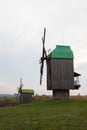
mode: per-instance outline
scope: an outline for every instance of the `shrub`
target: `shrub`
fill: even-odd
[[[19,104],[19,101],[14,97],[1,97],[0,100],[0,107],[2,107],[13,106]]]

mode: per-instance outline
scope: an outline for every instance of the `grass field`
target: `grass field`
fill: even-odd
[[[29,104],[23,105],[19,105],[12,107],[6,107],[0,108],[0,130],[87,130],[87,100],[74,100],[70,99],[72,100],[55,100],[42,102]]]

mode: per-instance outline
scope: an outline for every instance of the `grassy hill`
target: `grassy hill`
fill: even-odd
[[[0,108],[0,130],[87,130],[87,100],[56,100],[52,101],[48,101],[39,103],[35,103],[23,105],[19,105],[12,107],[6,107]]]

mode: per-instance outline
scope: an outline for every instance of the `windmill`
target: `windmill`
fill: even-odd
[[[69,90],[79,89],[80,86],[79,79],[80,74],[75,72],[74,71],[73,60],[74,58],[73,51],[72,51],[70,46],[62,45],[56,45],[56,47],[52,52],[51,51],[49,55],[47,55],[45,47],[45,42],[46,28],[44,28],[44,34],[42,40],[43,45],[42,50],[42,55],[40,61],[41,66],[40,67],[40,84],[42,84],[43,69],[44,65],[44,61],[46,61],[47,69],[47,90],[53,90],[53,97],[56,98],[61,98],[68,99],[69,97]]]
[[[18,96],[21,104],[31,103],[33,100],[34,90],[32,89],[23,89],[22,77],[21,79],[20,77],[20,86],[18,88]]]

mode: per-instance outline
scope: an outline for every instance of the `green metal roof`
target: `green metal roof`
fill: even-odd
[[[27,93],[34,94],[34,90],[30,89],[22,89],[22,93]]]
[[[56,45],[56,48],[52,51],[51,56],[51,58],[69,58],[73,59],[74,57],[73,53],[70,47],[71,46],[58,45]]]

